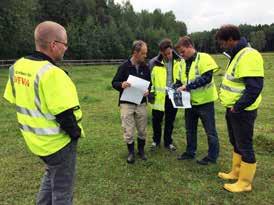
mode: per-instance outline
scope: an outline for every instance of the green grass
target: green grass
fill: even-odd
[[[118,92],[112,89],[111,84],[112,77],[116,71],[117,66],[100,66],[67,68],[77,88],[84,116],[83,123],[87,138],[81,139],[78,148],[77,176],[74,199],[75,205],[104,205],[115,204],[139,205],[143,204],[150,205],[156,204],[163,205],[200,204],[274,204],[274,130],[273,126],[274,120],[274,98],[273,91],[274,83],[273,79],[274,73],[274,54],[264,54],[265,62],[265,87],[263,93],[263,101],[260,108],[255,128],[254,141],[258,166],[252,193],[231,194],[222,189],[223,181],[217,177],[218,171],[229,170],[230,166],[232,148],[228,141],[224,113],[224,108],[216,101],[216,119],[218,132],[220,140],[220,157],[217,165],[209,166],[198,166],[195,161],[181,162],[176,160],[176,156],[184,150],[186,145],[183,115],[183,110],[179,111],[175,124],[174,133],[174,141],[178,148],[177,153],[170,153],[162,147],[154,153],[149,151],[149,146],[145,146],[149,161],[145,162],[138,159],[134,165],[129,165],[125,162],[127,151],[122,136],[122,130],[120,124],[119,109],[117,105]],[[34,204],[39,187],[44,168],[44,164],[35,156],[28,151],[16,123],[15,109],[7,103],[1,97],[0,106],[0,205],[25,205]],[[207,140],[203,129],[199,123],[197,157],[201,159],[207,152]],[[2,97],[9,70],[1,69],[0,74],[0,92]],[[152,142],[151,114],[149,111],[148,138],[148,145]],[[221,56],[214,56],[219,65],[224,69],[226,60]],[[218,86],[223,69],[216,74],[216,81]]]

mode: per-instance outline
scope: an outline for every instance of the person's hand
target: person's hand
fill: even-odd
[[[236,111],[233,106],[232,108],[231,106],[230,111],[230,112],[235,113],[236,113]]]
[[[130,83],[129,83],[126,81],[122,82],[122,85],[121,85],[123,89],[124,89],[131,86]]]
[[[155,100],[155,93],[154,92],[150,92],[147,97],[148,98],[148,102],[152,104],[154,104]]]
[[[186,87],[187,86],[184,85],[180,86],[178,89],[177,87],[177,92],[186,91]]]
[[[78,126],[74,129],[72,130],[71,131],[69,135],[72,140],[77,140],[81,135],[81,130]]]
[[[144,93],[144,95],[145,97],[149,95],[149,90],[146,90]]]

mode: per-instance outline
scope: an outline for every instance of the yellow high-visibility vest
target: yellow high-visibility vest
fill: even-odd
[[[182,61],[181,70],[180,68],[179,74],[179,78],[183,84],[184,85],[186,85],[194,81],[198,78],[203,74],[207,72],[212,70],[213,72],[218,69],[218,66],[214,60],[211,56],[205,53],[198,52],[196,56],[195,61],[192,62],[187,79],[186,72],[186,63]],[[194,105],[199,105],[207,103],[212,102],[218,99],[218,95],[213,76],[211,82],[199,88],[190,90],[191,98],[191,104]]]
[[[39,156],[47,156],[56,152],[68,144],[71,140],[69,136],[61,129],[55,118],[56,115],[68,109],[74,108],[74,114],[78,122],[81,122],[82,114],[80,107],[76,89],[72,81],[64,71],[47,61],[36,61],[25,58],[21,58],[13,65],[9,68],[9,77],[4,94],[4,98],[16,106],[17,118],[21,132],[30,150],[35,154]],[[80,123],[78,124],[83,134],[83,129]]]
[[[240,98],[243,94],[245,87],[243,79],[245,77],[264,77],[263,59],[260,53],[256,50],[250,47],[246,47],[239,51],[233,59],[229,65],[223,78],[222,83],[220,89],[220,100],[222,104],[226,107],[230,108],[234,106],[234,105]],[[261,93],[254,103],[244,110],[252,110],[257,109],[262,99]]]
[[[152,84],[151,91],[155,93],[155,100],[153,105],[152,103],[152,108],[156,110],[164,111],[165,109],[165,104],[166,88],[167,72],[167,68],[165,67],[163,62],[162,61],[163,66],[157,65],[154,66],[152,70],[151,76],[151,80]],[[173,70],[172,68],[173,74],[173,83],[175,83],[179,72],[181,60],[182,59],[176,60],[174,58],[173,63]]]

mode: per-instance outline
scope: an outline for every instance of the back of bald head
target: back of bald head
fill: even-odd
[[[60,41],[62,40],[62,35],[66,34],[66,32],[65,28],[61,25],[55,22],[51,21],[44,21],[36,26],[34,33],[34,36],[36,48],[37,50],[46,49],[48,48],[48,44],[53,41],[55,40]]]

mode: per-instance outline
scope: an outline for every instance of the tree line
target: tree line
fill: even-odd
[[[167,37],[176,42],[179,36],[187,35],[187,28],[185,23],[177,20],[172,11],[166,12],[156,9],[152,12],[145,10],[136,13],[128,0],[121,4],[114,3],[114,0],[57,0],[53,1],[49,0],[0,0],[0,59],[14,59],[31,53],[34,49],[33,32],[36,25],[42,21],[47,20],[55,21],[61,24],[67,29],[69,48],[65,57],[67,59],[112,59],[125,58],[130,55],[131,43],[136,39],[141,39],[148,43],[149,47],[149,57],[155,56],[158,52],[158,44],[160,40]],[[240,25],[241,32],[246,36],[253,46],[261,51],[274,51],[274,24],[253,26],[247,25]],[[197,50],[213,53],[219,52],[214,37],[216,30],[212,29],[211,31],[197,32],[189,34],[193,39]]]
[[[249,42],[251,46],[257,49],[262,52],[269,52],[274,51],[274,23],[270,24],[272,25],[259,25],[261,24],[254,26],[245,24],[239,25],[239,28],[242,36],[246,37]],[[217,30],[218,29],[212,29],[211,31],[207,31],[191,33],[190,35],[194,43],[196,48],[200,51],[211,53],[215,53],[219,52],[220,49],[219,49],[215,40],[215,34]]]

